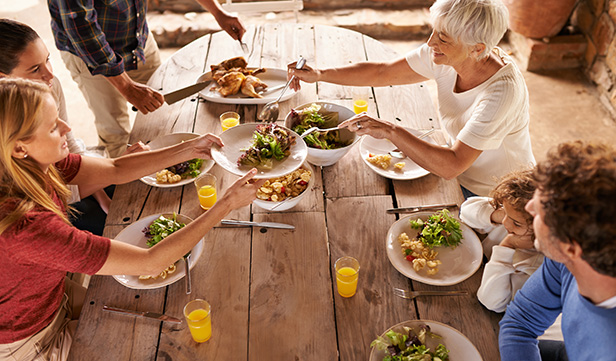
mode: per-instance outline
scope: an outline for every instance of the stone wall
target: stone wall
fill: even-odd
[[[382,9],[410,9],[430,6],[435,0],[304,0],[303,4],[305,10],[346,9],[359,9],[363,8]],[[158,11],[162,12],[166,10],[180,13],[193,12],[198,12],[203,11],[202,7],[194,0],[148,0],[148,7],[149,11]],[[256,0],[233,0],[234,3],[247,2]],[[225,3],[225,0],[219,0],[220,3]],[[273,1],[271,0],[263,0],[266,1]]]
[[[576,26],[585,36],[587,47],[584,58],[583,69],[590,79],[596,84],[602,101],[614,116],[616,116],[616,67],[616,39],[614,35],[616,27],[616,0],[580,0],[576,6],[570,20],[572,25]]]

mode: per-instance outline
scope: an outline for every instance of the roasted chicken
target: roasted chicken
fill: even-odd
[[[246,78],[241,72],[237,72],[229,72],[223,76],[217,81],[218,85],[217,90],[225,97],[235,94],[239,92],[242,85]]]
[[[224,61],[215,65],[211,65],[212,76],[218,85],[210,89],[217,91],[225,97],[236,94],[241,91],[245,95],[256,98],[263,98],[256,92],[267,88],[267,85],[254,75],[267,71],[263,68],[251,69],[246,68],[247,64],[246,60],[242,57],[236,57]]]
[[[255,76],[251,75],[247,75],[244,81],[241,86],[241,92],[246,95],[255,98],[262,98],[262,96],[256,92],[264,89],[267,88],[267,85]]]

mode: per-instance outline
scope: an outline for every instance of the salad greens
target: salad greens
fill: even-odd
[[[336,112],[320,112],[321,106],[315,103],[308,107],[300,110],[291,109],[291,124],[295,124],[292,130],[301,135],[308,129],[312,127],[317,127],[323,129],[337,126],[339,122],[339,114]],[[348,145],[348,143],[342,142],[340,138],[340,132],[336,130],[324,133],[314,132],[303,138],[306,143],[309,147],[321,149],[334,149],[343,147]]]
[[[203,159],[195,158],[190,160],[179,163],[173,166],[166,168],[172,173],[180,175],[182,179],[190,177],[195,178],[200,174],[200,169],[204,161]]]
[[[143,229],[146,239],[147,237],[146,244],[150,247],[152,247],[158,243],[171,234],[185,226],[185,224],[177,221],[177,215],[174,211],[172,218],[168,218],[162,215],[151,223],[150,226]]]
[[[379,337],[372,342],[370,346],[389,353],[383,359],[383,361],[449,361],[449,352],[444,345],[439,343],[433,352],[426,345],[426,337],[442,339],[441,336],[431,332],[429,325],[420,325],[418,333],[409,327],[403,327],[405,333],[401,333],[391,330],[385,333],[385,337]]]
[[[425,222],[420,219],[410,221],[411,227],[420,230],[417,236],[417,240],[420,240],[422,243],[431,248],[439,246],[457,247],[461,241],[463,237],[459,221],[452,217],[450,213],[447,209],[443,209],[436,212],[428,218]]]
[[[291,135],[283,128],[275,124],[258,124],[253,135],[253,142],[250,148],[246,149],[244,153],[239,157],[237,162],[238,166],[245,165],[266,169],[271,169],[273,166],[273,159],[281,160],[290,155],[290,147],[295,141],[295,137]]]

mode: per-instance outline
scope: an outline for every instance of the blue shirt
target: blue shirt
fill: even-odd
[[[500,323],[499,344],[502,361],[541,361],[537,338],[552,324],[562,310],[562,330],[568,358],[573,361],[612,361],[616,359],[612,344],[616,338],[616,308],[608,309],[598,307],[578,293],[577,281],[564,265],[546,258],[544,263],[529,279],[508,306],[505,315]]]
[[[70,0],[48,0],[48,5],[52,20],[51,23],[56,45],[59,50],[67,51],[77,56],[83,60],[93,75],[116,76],[121,74],[126,70],[132,70],[137,68],[137,60],[145,61],[144,49],[148,34],[148,29],[146,20],[147,0],[86,0],[82,1]]]

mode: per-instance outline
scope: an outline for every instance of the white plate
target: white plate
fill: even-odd
[[[282,90],[280,89],[267,93],[261,98],[255,98],[249,97],[239,92],[237,94],[226,97],[222,96],[218,91],[210,89],[218,84],[214,81],[199,93],[205,99],[212,102],[231,104],[265,104],[278,98]],[[287,71],[284,69],[266,68],[266,72],[255,75],[261,80],[268,85],[268,88],[272,88],[276,86],[286,84],[287,80]],[[280,101],[280,102],[285,101],[294,96],[296,92],[289,87],[285,92]],[[198,82],[202,79],[210,76],[211,72],[208,72],[201,75],[196,82]]]
[[[435,248],[439,253],[437,257],[442,263],[439,267],[439,271],[434,276],[427,275],[425,268],[418,272],[413,269],[411,262],[407,261],[402,251],[398,237],[401,233],[406,232],[411,239],[417,235],[418,230],[411,228],[410,221],[420,218],[424,221],[435,212],[418,212],[404,217],[395,222],[388,231],[386,241],[386,248],[388,257],[393,266],[401,273],[407,277],[420,282],[427,284],[439,286],[447,286],[456,284],[465,280],[474,274],[481,265],[483,254],[480,240],[472,229],[460,221],[463,238],[460,244],[454,249],[447,247],[441,247]]]
[[[140,280],[139,276],[127,275],[114,275],[113,278],[124,286],[135,289],[153,289],[163,287],[171,284],[183,278],[186,274],[184,262],[180,259],[175,264],[177,268],[175,272],[169,275],[164,279],[161,278],[144,280]],[[149,227],[152,222],[158,218],[161,214],[154,214],[141,219],[133,223],[121,231],[114,239],[143,248],[147,248],[146,239],[142,229]],[[191,250],[190,263],[190,269],[192,269],[199,259],[204,249],[203,240],[200,240],[198,244]],[[177,214],[177,221],[187,224],[193,220],[185,215]],[[163,213],[166,216],[171,216],[171,214]]]
[[[395,158],[392,157],[391,165],[388,169],[384,169],[367,161],[369,154],[379,155],[380,154],[385,154],[397,148],[391,141],[384,139],[377,139],[367,135],[359,142],[360,151],[360,155],[365,163],[376,173],[384,177],[397,180],[407,180],[419,178],[429,174],[429,172],[419,166],[408,157],[403,159]],[[405,167],[400,171],[395,171],[393,165],[398,162],[405,162]],[[423,132],[409,128],[405,128],[413,134],[415,135],[419,135]],[[425,140],[433,144],[438,144],[428,137]]]
[[[265,124],[263,123],[248,123],[238,125],[223,132],[220,136],[224,144],[222,148],[216,145],[213,146],[211,151],[213,159],[224,169],[236,175],[242,176],[248,172],[252,167],[248,166],[237,166],[237,159],[250,147],[253,141],[253,134],[258,124]],[[269,170],[259,169],[254,179],[266,179],[278,177],[285,175],[297,169],[303,164],[306,159],[307,153],[307,147],[305,143],[298,134],[285,127],[281,127],[295,137],[295,143],[290,148],[291,154],[286,158],[281,161],[274,160],[273,168]]]
[[[454,361],[481,361],[483,360],[477,349],[471,341],[459,331],[452,327],[439,322],[428,320],[408,320],[400,323],[391,327],[380,336],[385,338],[385,333],[391,330],[402,333],[404,332],[404,326],[413,328],[415,330],[424,325],[428,325],[431,332],[442,336],[442,339],[431,338],[427,337],[426,343],[429,348],[433,351],[439,343],[443,344],[449,351],[450,360]],[[369,360],[372,361],[382,361],[386,355],[386,351],[377,350],[376,347],[372,349]]]
[[[195,138],[199,136],[199,134],[191,133],[173,133],[171,134],[167,134],[155,139],[149,143],[151,150],[159,149],[165,147],[177,144],[183,141]],[[193,182],[195,178],[189,178],[183,179],[179,182],[170,184],[156,182],[156,172],[147,176],[140,178],[143,182],[151,186],[164,188],[168,188],[182,186]],[[200,169],[201,173],[205,173],[211,169],[215,163],[213,160],[204,160],[204,161]]]

